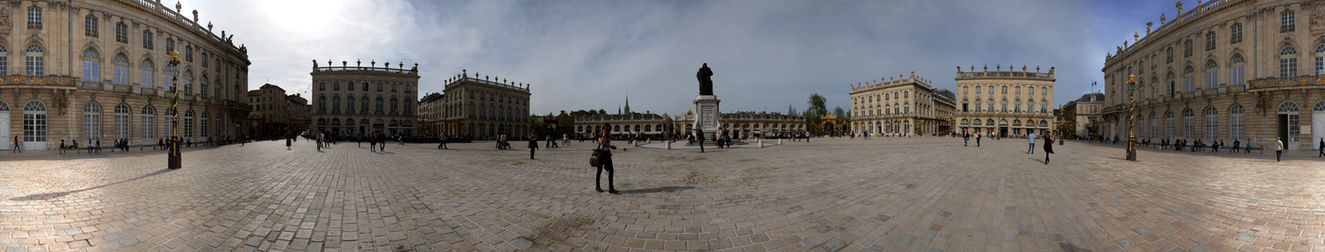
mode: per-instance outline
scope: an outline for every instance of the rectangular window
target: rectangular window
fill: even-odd
[[[37,56],[29,55],[25,57],[26,69],[26,74],[29,76],[40,76],[44,75],[44,56]]]
[[[1168,47],[1166,51],[1166,63],[1172,63],[1174,58],[1173,49],[1172,47]]]
[[[122,23],[117,23],[116,26],[116,41],[120,43],[126,43],[128,42],[127,33],[127,25],[126,25]]]
[[[1216,46],[1216,34],[1213,32],[1208,32],[1206,35],[1206,45],[1205,49],[1208,50],[1214,50]]]
[[[152,33],[148,30],[144,30],[142,33],[143,44],[143,48],[148,49],[153,49],[153,38]]]
[[[27,24],[27,29],[42,29],[42,10],[37,7],[28,7]]]
[[[1286,11],[1281,14],[1281,30],[1280,28],[1281,33],[1290,32],[1295,31],[1295,13],[1292,11]]]
[[[81,81],[88,82],[100,82],[99,73],[100,73],[99,66],[99,62],[93,61],[83,61],[83,80]]]
[[[1230,33],[1230,44],[1236,44],[1241,42],[1242,40],[1242,25],[1240,24],[1236,24],[1232,26]]]
[[[1280,58],[1280,78],[1287,78],[1297,76],[1296,72],[1297,60],[1296,58]]]
[[[1187,39],[1184,43],[1183,53],[1184,57],[1191,57],[1192,55],[1192,41]]]
[[[1214,89],[1218,87],[1218,72],[1214,70],[1210,70],[1207,74],[1206,79],[1206,88],[1209,89]]]
[[[1232,85],[1245,85],[1244,70],[1244,66],[1236,66],[1231,68],[1230,75]]]

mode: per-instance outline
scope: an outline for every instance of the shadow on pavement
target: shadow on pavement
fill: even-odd
[[[59,198],[69,194],[85,191],[92,190],[114,185],[133,181],[173,171],[172,169],[163,169],[157,171],[132,178],[120,181],[88,188],[69,191],[37,194],[33,194],[12,198],[10,200],[20,201],[39,200]]]
[[[656,193],[673,193],[686,190],[693,189],[693,186],[665,186],[654,188],[644,189],[624,190],[620,192],[623,194],[633,194]]]

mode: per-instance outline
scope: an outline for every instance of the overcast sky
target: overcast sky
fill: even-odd
[[[1160,12],[1176,13],[1172,2],[1136,0],[977,0],[815,1],[800,0],[630,1],[520,1],[498,0],[470,1],[300,0],[185,1],[184,13],[197,8],[203,23],[210,21],[249,48],[251,90],[269,82],[293,92],[306,92],[310,86],[311,61],[369,61],[418,64],[421,74],[419,93],[441,92],[444,79],[466,70],[532,84],[532,112],[539,115],[562,110],[605,109],[614,113],[628,95],[634,111],[685,113],[699,89],[694,73],[706,61],[714,71],[714,88],[724,111],[786,111],[788,104],[804,110],[809,93],[826,95],[830,107],[848,108],[850,84],[915,72],[940,88],[953,89],[956,67],[1010,65],[1056,69],[1056,106],[1090,92],[1090,82],[1102,80],[1103,57],[1151,20],[1157,23]]]

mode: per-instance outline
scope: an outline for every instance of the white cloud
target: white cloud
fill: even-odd
[[[441,92],[442,81],[463,69],[533,84],[532,111],[539,114],[561,110],[600,109],[614,110],[628,94],[636,111],[685,112],[698,89],[693,75],[701,63],[708,62],[715,72],[715,90],[726,111],[751,110],[785,111],[788,104],[804,109],[807,96],[814,92],[828,96],[831,106],[846,106],[848,84],[915,71],[941,88],[952,88],[955,66],[1014,64],[1058,68],[1057,104],[1078,97],[1098,71],[1099,50],[1082,28],[1091,20],[1080,1],[972,1],[936,0],[823,2],[819,1],[533,1],[411,2],[376,0],[353,1],[288,1],[238,0],[200,3],[201,17],[236,35],[235,40],[249,46],[251,89],[269,81],[290,90],[307,90],[311,60],[364,61],[420,63],[420,92]]]

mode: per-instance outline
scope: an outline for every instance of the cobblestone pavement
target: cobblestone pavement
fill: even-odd
[[[1058,147],[1050,165],[1043,165],[1041,149],[1028,156],[1024,140],[985,141],[982,148],[960,146],[960,139],[932,138],[817,139],[762,148],[697,151],[633,148],[615,153],[618,195],[593,192],[593,170],[586,164],[591,144],[574,141],[565,148],[538,151],[538,160],[529,160],[527,150],[495,151],[491,143],[451,144],[451,150],[437,151],[434,145],[388,145],[385,153],[374,153],[346,142],[319,153],[305,140],[288,152],[279,141],[187,151],[183,170],[163,170],[166,157],[161,153],[14,160],[6,155],[0,164],[0,246],[7,251],[213,250],[386,251],[553,250],[633,251],[637,250],[828,251],[1054,251],[1065,250],[1318,251],[1325,247],[1323,232],[1325,162],[1295,151],[1287,162],[1275,163],[1272,154],[1205,154],[1141,151],[1141,162],[1122,162],[1119,145],[1094,145],[1074,142]]]

